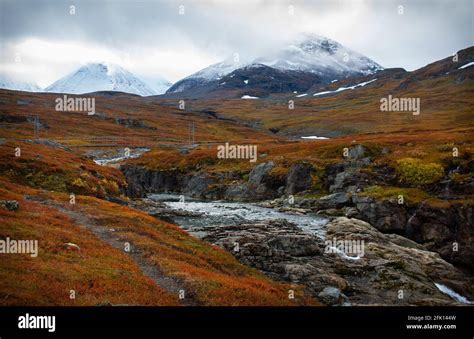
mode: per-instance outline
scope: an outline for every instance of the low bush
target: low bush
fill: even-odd
[[[408,158],[397,160],[396,164],[395,169],[400,180],[404,183],[411,187],[421,187],[435,182],[441,179],[444,174],[444,170],[442,166],[436,163],[424,163],[418,159]]]

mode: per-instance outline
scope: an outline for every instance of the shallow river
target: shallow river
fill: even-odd
[[[192,231],[198,229],[202,230],[205,226],[234,225],[249,222],[253,222],[261,220],[267,220],[284,219],[295,224],[305,231],[322,237],[324,235],[323,226],[329,221],[325,218],[317,215],[303,215],[280,212],[270,208],[261,207],[250,203],[231,202],[219,201],[197,201],[187,198],[184,203],[179,201],[180,196],[167,194],[150,194],[148,197],[155,200],[164,202],[168,208],[196,213],[200,213],[200,217],[177,217],[173,219],[183,228],[192,233],[196,233]]]

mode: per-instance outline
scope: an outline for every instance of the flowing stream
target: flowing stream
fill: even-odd
[[[94,163],[102,166],[117,163],[123,160],[137,158],[141,156],[144,153],[148,152],[151,149],[147,148],[133,148],[129,149],[123,149],[115,150],[113,155],[104,156],[106,154],[100,154],[100,156],[95,155]]]
[[[303,230],[310,233],[323,237],[324,233],[323,227],[329,220],[325,218],[317,215],[306,215],[294,214],[287,212],[282,212],[269,208],[261,207],[251,203],[232,202],[220,201],[198,201],[186,198],[184,203],[180,201],[180,196],[168,194],[150,194],[148,197],[154,200],[161,201],[170,209],[191,212],[197,216],[183,217],[177,217],[173,219],[184,229],[199,236],[205,226],[224,226],[268,220],[284,219],[295,224]]]

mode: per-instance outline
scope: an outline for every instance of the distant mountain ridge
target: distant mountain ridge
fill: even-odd
[[[38,92],[42,91],[42,88],[36,84],[35,83],[16,80],[13,78],[4,74],[0,74],[0,88],[22,91],[33,92]]]

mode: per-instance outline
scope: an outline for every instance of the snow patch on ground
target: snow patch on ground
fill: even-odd
[[[242,99],[258,99],[260,98],[252,96],[246,95],[245,95],[240,98]]]
[[[352,86],[346,87],[341,87],[333,91],[325,91],[313,94],[313,96],[317,96],[329,94],[332,94],[340,92],[347,90],[352,90],[359,87],[363,87],[377,80],[378,79],[372,79],[372,80],[360,83]]]
[[[103,166],[104,166],[122,161],[122,160],[138,158],[138,157],[151,150],[148,148],[139,148],[137,149],[132,149],[130,155],[126,156],[107,157],[101,158],[97,158],[93,160],[96,164]]]
[[[324,140],[331,139],[326,137],[312,136],[304,136],[300,137],[303,139],[314,140]]]

